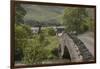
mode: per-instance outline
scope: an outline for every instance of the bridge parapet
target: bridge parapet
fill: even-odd
[[[81,55],[82,55],[83,59],[83,63],[84,62],[94,61],[94,58],[90,51],[89,51],[85,45],[81,40],[77,38],[78,37],[72,34],[70,34],[68,33],[69,36],[72,40],[73,38],[73,41],[77,46],[79,50]]]

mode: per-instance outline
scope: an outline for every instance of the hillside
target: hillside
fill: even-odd
[[[46,21],[54,19],[59,20],[60,20],[60,15],[62,15],[64,8],[63,7],[59,7],[55,6],[56,7],[52,6],[48,6],[38,5],[24,4],[22,6],[27,12],[27,13],[24,18],[24,21],[31,20],[42,21]]]
[[[24,22],[33,26],[35,25],[36,27],[38,23],[37,22],[43,23],[43,24],[47,26],[48,24],[51,25],[60,25],[62,20],[61,21],[63,13],[65,8],[66,8],[68,7],[54,6],[40,5],[25,4],[21,4],[24,9],[25,9],[27,13],[24,17]],[[92,17],[93,20],[94,18],[94,14],[93,13],[94,11],[93,10],[95,9],[87,8],[87,11],[90,17]]]

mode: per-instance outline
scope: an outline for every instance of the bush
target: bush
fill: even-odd
[[[30,27],[23,24],[19,25],[15,25],[15,61],[21,61],[24,55],[24,53],[23,52],[25,47],[29,44],[27,38],[28,40],[31,36],[32,38],[32,33]]]
[[[57,57],[52,53],[52,51],[56,46],[57,48],[58,41],[57,43],[57,38],[54,36],[56,32],[55,32],[53,28],[48,28],[44,30],[38,34],[38,32],[36,35],[32,35],[32,33],[30,27],[25,25],[16,25],[15,28],[15,61],[19,61],[18,60],[22,63],[27,64],[41,64],[42,62],[43,61],[55,58]],[[53,39],[53,43],[52,41]]]
[[[15,56],[14,54],[15,58],[15,61],[21,61],[23,57],[23,51],[21,47],[16,47],[15,52]]]
[[[48,28],[48,34],[52,36],[55,36],[56,34],[55,30],[52,28]]]
[[[43,34],[44,33],[41,33],[37,35],[34,35],[34,37],[31,41],[30,39],[28,46],[27,44],[27,48],[26,46],[24,52],[24,57],[22,62],[26,64],[40,64],[44,59],[48,58],[48,50],[44,48],[49,44],[48,40],[45,40],[45,38]]]

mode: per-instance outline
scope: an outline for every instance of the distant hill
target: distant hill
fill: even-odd
[[[27,12],[27,13],[24,18],[24,22],[25,21],[29,20],[27,21],[31,20],[42,21],[44,21],[42,22],[54,19],[58,21],[60,20],[60,16],[61,16],[64,10],[64,8],[63,7],[51,6],[35,5],[27,4],[22,4],[22,6]]]
[[[26,4],[22,4],[22,6],[26,11],[27,13],[24,17],[24,22],[33,26],[38,26],[38,24],[39,22],[43,24],[43,26],[46,25],[46,26],[49,25],[47,26],[54,25],[60,25],[61,23],[61,18],[64,11],[65,7],[55,6],[39,5]],[[91,18],[92,16],[93,21],[94,19],[94,11],[92,10],[95,10],[91,8],[87,8],[88,13]]]

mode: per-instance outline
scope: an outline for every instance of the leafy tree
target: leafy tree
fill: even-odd
[[[33,63],[38,64],[39,64],[44,60],[47,58],[48,58],[48,52],[47,54],[48,51],[45,47],[49,44],[48,41],[49,40],[46,40],[42,32],[40,34],[34,35],[33,39],[29,41],[29,43],[27,47],[25,47],[24,54],[23,63],[28,64],[35,64]]]
[[[78,33],[81,33],[87,30],[88,30],[88,25],[85,24],[87,23],[85,23],[87,19],[86,19],[88,16],[86,9],[87,8],[73,7],[74,8],[70,7],[68,8],[66,8],[64,12],[63,19],[63,23],[66,27],[66,31],[68,32],[75,31]]]
[[[30,27],[30,26],[23,24],[19,24],[21,25],[15,25],[15,38],[18,39],[25,39],[33,37],[32,36],[32,31]]]
[[[25,16],[26,12],[26,10],[20,5],[22,4],[16,4],[16,9],[15,7],[16,11],[16,15],[15,16],[16,20],[15,18],[15,23],[19,24],[24,23],[23,17]]]
[[[24,25],[23,23],[24,23],[23,17],[24,17],[26,13],[25,9],[20,5],[22,4],[16,4],[16,6],[15,11],[16,9],[15,18],[15,60],[20,61],[21,61],[24,55],[23,54],[23,49],[27,42],[25,39],[30,37],[31,31],[29,27]],[[28,34],[28,32],[29,32],[29,33]]]
[[[32,33],[30,27],[23,24],[19,24],[21,25],[15,25],[15,60],[20,61],[21,61],[24,55],[23,52],[25,47],[29,44],[27,39],[30,39],[32,37]]]
[[[48,34],[52,36],[55,36],[56,35],[56,31],[52,28],[48,28]]]

